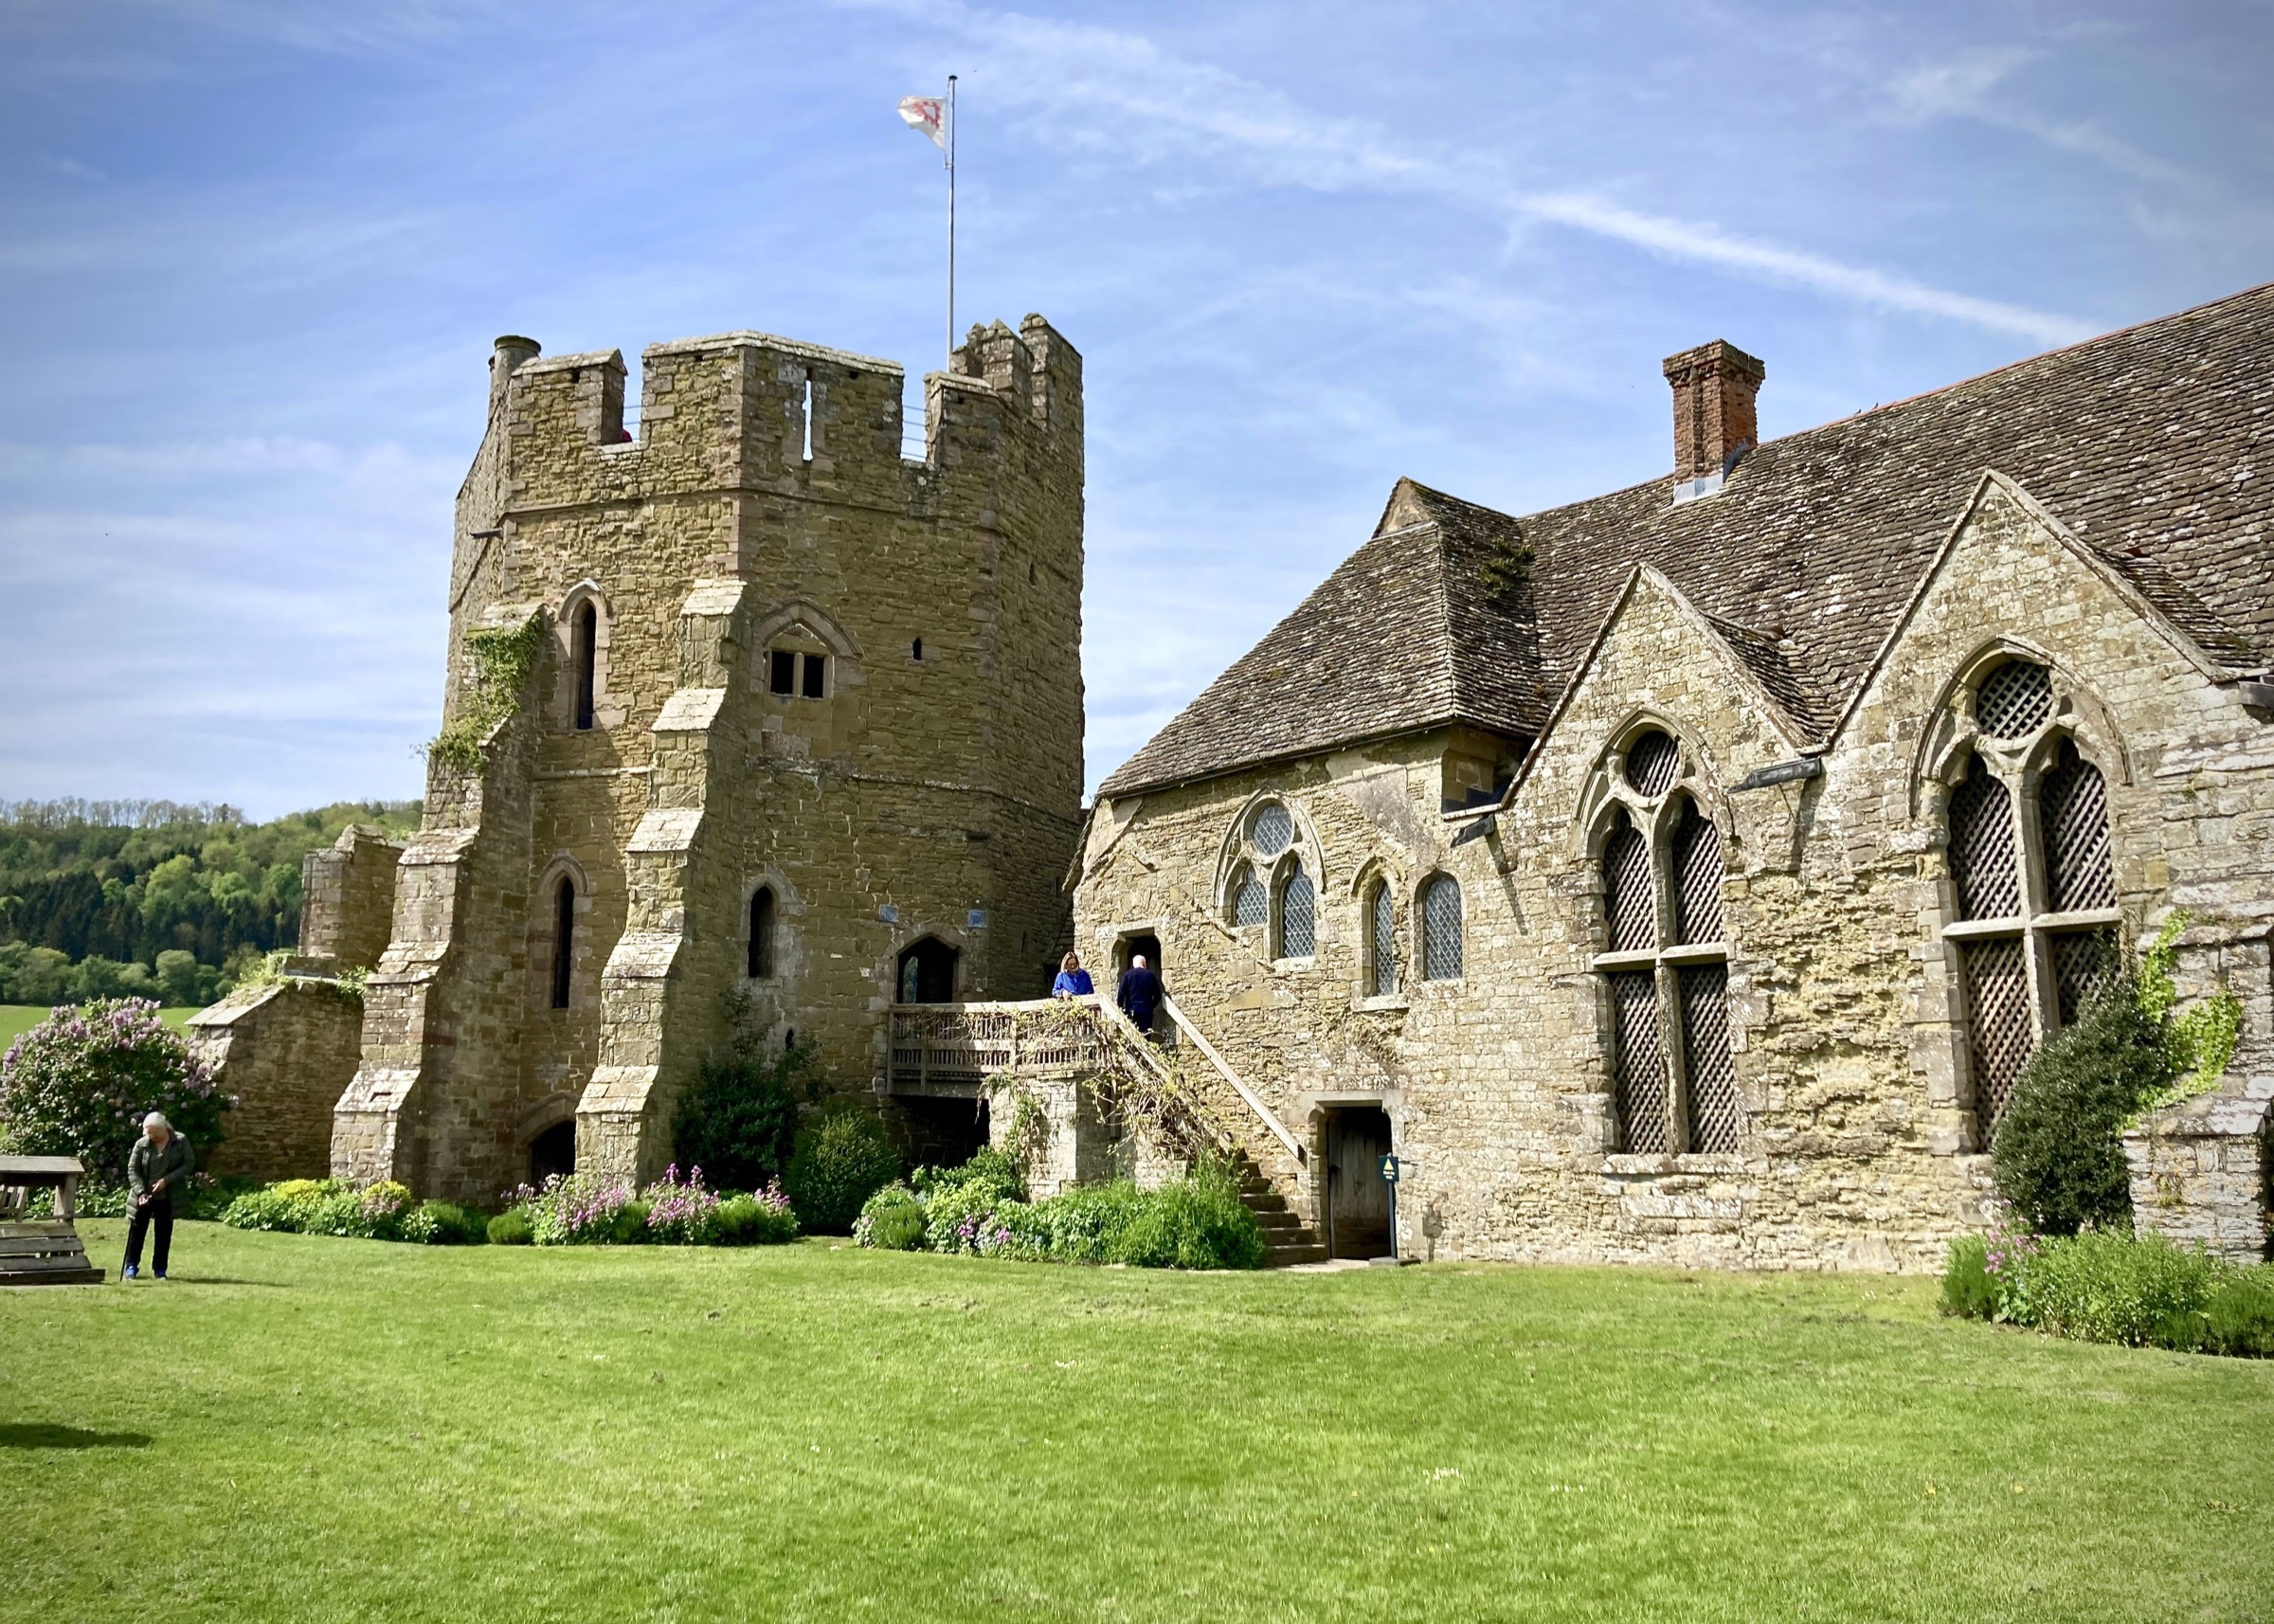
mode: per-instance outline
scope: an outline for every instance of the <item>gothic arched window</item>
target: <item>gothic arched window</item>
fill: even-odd
[[[564,874],[555,886],[553,947],[550,1006],[556,1009],[569,1008],[572,983],[577,893],[573,878]]]
[[[1274,958],[1309,958],[1315,954],[1316,893],[1312,880],[1297,858],[1290,863],[1278,883],[1276,947]]]
[[[1735,1151],[1743,1121],[1736,1092],[1728,1005],[1722,841],[1718,827],[1692,792],[1675,789],[1685,777],[1680,746],[1662,729],[1646,729],[1629,741],[1611,793],[1616,802],[1601,847],[1606,947],[1595,962],[1604,978],[1610,1015],[1611,1075],[1618,1148],[1642,1155]]]
[[[575,613],[572,639],[572,656],[575,688],[573,703],[573,725],[579,731],[588,731],[594,727],[598,649],[598,610],[588,596],[579,605]]]
[[[1251,867],[1243,863],[1236,873],[1232,888],[1232,912],[1234,925],[1242,927],[1266,925],[1269,918],[1269,899],[1265,889]]]
[[[1365,996],[1389,997],[1398,991],[1395,895],[1387,878],[1377,878],[1368,893],[1367,912]]]
[[[1463,972],[1463,940],[1462,897],[1458,883],[1452,875],[1440,874],[1431,878],[1422,888],[1420,902],[1422,931],[1422,976],[1427,981],[1459,980]]]
[[[2032,660],[2008,659],[1978,679],[1970,704],[1977,739],[1948,801],[1946,850],[1956,908],[1944,938],[1955,946],[1977,1126],[1986,1144],[2035,1047],[2077,1016],[2117,960],[2117,911],[2105,780],[2056,718],[2064,712],[2050,669]]]
[[[760,887],[750,898],[748,923],[747,975],[752,979],[770,978],[775,972],[775,896],[771,887]]]

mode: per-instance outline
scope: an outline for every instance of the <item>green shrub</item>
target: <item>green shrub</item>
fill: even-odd
[[[2263,1358],[2274,1357],[2274,1265],[2262,1265],[2234,1272],[2214,1289],[2202,1310],[2202,1345],[2207,1352]]]
[[[799,1220],[777,1182],[755,1194],[740,1194],[722,1200],[712,1215],[710,1245],[739,1246],[785,1244],[799,1237]]]
[[[0,1061],[0,1151],[17,1154],[76,1156],[95,1182],[117,1188],[125,1184],[128,1158],[148,1111],[159,1110],[202,1157],[220,1142],[224,1115],[233,1104],[189,1051],[185,1038],[160,1021],[154,1001],[127,998],[54,1010],[46,1020],[17,1037]]]
[[[2039,1049],[2017,1079],[1994,1140],[1994,1164],[1999,1191],[2036,1234],[2074,1236],[2086,1227],[2129,1228],[2132,1210],[2129,1175],[2120,1135],[2140,1107],[2170,1082],[2174,1074],[2164,1022],[2142,1001],[2140,979],[2128,972],[2111,975],[2080,1017]]]
[[[328,1180],[293,1180],[277,1182],[238,1196],[221,1215],[222,1223],[244,1230],[302,1232],[319,1207],[345,1187]]]
[[[1049,1256],[1071,1263],[1104,1264],[1121,1257],[1126,1236],[1151,1199],[1126,1179],[1102,1185],[1074,1188],[1037,1206],[1047,1228]]]
[[[1941,1289],[1941,1311],[1948,1316],[1988,1320],[1995,1318],[1999,1306],[1999,1292],[1986,1267],[1988,1242],[1983,1236],[1964,1236],[1951,1244]]]
[[[2089,1341],[2191,1347],[2201,1343],[2200,1316],[2221,1280],[2223,1265],[2200,1252],[2183,1250],[2160,1236],[2139,1237],[2117,1231],[2088,1231],[2074,1236],[2049,1239],[2024,1267],[2029,1323],[2060,1334]]]
[[[974,1152],[965,1163],[953,1167],[928,1167],[918,1169],[910,1182],[916,1192],[927,1197],[951,1190],[979,1186],[995,1199],[1024,1201],[1029,1194],[1023,1175],[1016,1160],[1002,1150],[988,1146]]]
[[[428,1245],[482,1245],[488,1241],[488,1226],[481,1215],[458,1204],[431,1200],[423,1203],[414,1216],[424,1233],[419,1237]],[[412,1218],[406,1218],[406,1238],[411,1238]]]
[[[487,1226],[487,1237],[490,1244],[503,1246],[522,1246],[534,1244],[534,1230],[531,1214],[525,1206],[516,1205],[491,1218]]]
[[[1153,1191],[1119,1236],[1112,1260],[1139,1267],[1210,1270],[1260,1268],[1265,1258],[1265,1240],[1256,1217],[1241,1202],[1231,1176],[1220,1167],[1203,1164],[1187,1177]]]
[[[758,1190],[784,1177],[795,1146],[801,1102],[811,1079],[808,1051],[789,1048],[768,1058],[747,1035],[747,1020],[735,1021],[736,1040],[729,1051],[705,1059],[673,1123],[676,1164],[705,1168],[717,1188]]]
[[[794,1209],[808,1231],[826,1234],[848,1234],[868,1198],[899,1174],[899,1159],[875,1113],[849,1100],[825,1110],[802,1130],[784,1182]]]
[[[925,1245],[927,1218],[923,1201],[905,1184],[894,1182],[869,1198],[854,1226],[854,1237],[860,1246],[884,1250],[904,1251],[919,1250]]]

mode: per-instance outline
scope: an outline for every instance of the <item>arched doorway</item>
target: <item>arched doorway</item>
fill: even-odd
[[[903,1003],[942,1003],[954,1001],[958,950],[933,938],[925,937],[910,945],[897,956],[896,1001]]]
[[[1390,1223],[1389,1187],[1381,1176],[1381,1160],[1393,1152],[1392,1125],[1385,1110],[1373,1106],[1330,1107],[1326,1112],[1325,1144],[1326,1165],[1326,1243],[1330,1257],[1370,1259],[1390,1254],[1393,1250]]]
[[[570,1119],[558,1123],[537,1134],[529,1144],[530,1183],[541,1188],[548,1178],[557,1175],[565,1177],[574,1172],[576,1146],[574,1120]]]

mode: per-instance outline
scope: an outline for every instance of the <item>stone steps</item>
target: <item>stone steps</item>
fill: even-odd
[[[1236,1191],[1243,1204],[1255,1215],[1266,1243],[1265,1268],[1281,1268],[1324,1260],[1327,1254],[1323,1244],[1243,1151],[1234,1157],[1233,1170]]]

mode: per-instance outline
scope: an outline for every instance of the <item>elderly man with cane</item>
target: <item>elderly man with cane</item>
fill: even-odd
[[[136,1278],[146,1234],[154,1223],[153,1276],[166,1279],[173,1223],[173,1197],[187,1188],[195,1167],[194,1156],[187,1140],[174,1132],[162,1113],[152,1111],[144,1118],[142,1134],[129,1154],[128,1178],[131,1216],[121,1279]]]

